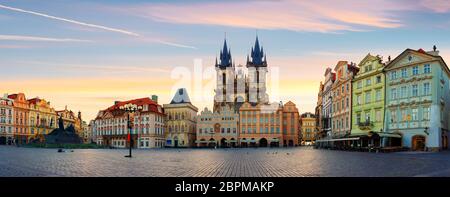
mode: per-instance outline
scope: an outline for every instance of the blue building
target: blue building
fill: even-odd
[[[433,51],[425,51],[421,49],[417,50],[407,49],[394,59],[387,64],[384,70],[386,74],[385,127],[385,132],[390,133],[398,134],[402,136],[402,146],[407,147],[413,150],[436,151],[448,148],[450,97],[450,71],[443,59],[434,46]]]

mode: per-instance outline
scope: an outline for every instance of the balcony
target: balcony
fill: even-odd
[[[371,121],[367,121],[363,122],[359,122],[358,125],[359,129],[362,130],[371,130],[371,129],[373,126],[373,122]]]

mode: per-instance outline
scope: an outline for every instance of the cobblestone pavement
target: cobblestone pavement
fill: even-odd
[[[206,177],[266,177],[340,176],[450,176],[450,152],[430,153],[403,152],[395,153],[370,153],[323,150],[317,150],[310,147],[288,148],[264,148],[224,149],[167,149],[133,150],[134,158],[124,158],[129,150],[121,149],[77,149],[73,152],[57,153],[57,149],[21,148],[4,146],[0,146],[0,176],[104,176],[108,177],[121,176],[182,176],[193,177],[197,176]]]

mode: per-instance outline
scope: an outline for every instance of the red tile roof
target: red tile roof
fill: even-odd
[[[120,106],[122,106],[129,103],[134,104],[138,106],[141,106],[148,105],[148,111],[151,112],[159,113],[161,114],[158,110],[158,106],[161,107],[161,106],[154,101],[147,97],[143,98],[141,98],[132,100],[124,101],[120,101],[105,110],[106,111],[111,111],[120,110]]]
[[[12,99],[16,99],[18,95],[19,94],[10,94],[12,95],[8,95],[8,98]]]

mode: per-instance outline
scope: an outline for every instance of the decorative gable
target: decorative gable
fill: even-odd
[[[387,70],[391,70],[397,68],[402,67],[406,65],[415,64],[428,61],[437,60],[439,60],[438,59],[430,55],[425,52],[412,50],[413,49],[407,49],[402,53],[398,56],[391,62],[389,64],[386,68]]]

